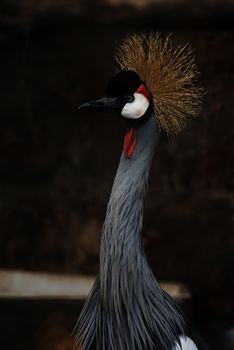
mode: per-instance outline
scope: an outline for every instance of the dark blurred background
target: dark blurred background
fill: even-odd
[[[189,314],[199,331],[215,349],[234,349],[231,345],[218,344],[220,336],[229,337],[234,326],[234,169],[233,165],[234,147],[233,108],[234,86],[234,1],[136,0],[1,0],[0,7],[0,197],[0,268],[75,274],[96,274],[98,269],[100,233],[105,214],[105,210],[123,144],[124,126],[122,121],[110,115],[97,114],[91,115],[78,112],[77,105],[84,100],[102,96],[108,79],[115,73],[114,53],[118,45],[126,35],[135,32],[161,31],[164,35],[172,31],[175,44],[189,42],[194,47],[203,85],[207,91],[200,118],[181,137],[168,139],[163,134],[153,165],[148,196],[146,200],[144,230],[144,245],[149,260],[158,279],[183,282],[189,287],[192,295],[189,308]],[[61,331],[53,331],[58,345],[47,344],[42,335],[58,324],[59,329],[71,331],[79,310],[70,305],[43,304],[1,300],[1,349],[17,349],[72,350],[71,342],[60,341]]]

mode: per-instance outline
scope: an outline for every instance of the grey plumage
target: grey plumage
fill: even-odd
[[[141,235],[143,215],[143,202],[148,180],[151,163],[158,142],[159,128],[154,113],[151,108],[144,120],[136,120],[134,128],[137,140],[136,148],[131,159],[126,159],[124,154],[122,154],[109,201],[105,222],[103,227],[100,256],[100,271],[80,316],[77,327],[78,331],[77,340],[81,345],[82,350],[96,349],[101,350],[149,350],[153,349],[160,350],[172,349],[180,342],[180,335],[190,335],[186,322],[178,306],[160,287],[153,274],[148,264],[142,248]]]

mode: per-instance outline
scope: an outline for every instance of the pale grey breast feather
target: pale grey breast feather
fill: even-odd
[[[177,344],[176,347],[173,347],[173,350],[198,350],[197,346],[195,344],[189,337],[181,336],[180,339],[180,343],[182,344]]]

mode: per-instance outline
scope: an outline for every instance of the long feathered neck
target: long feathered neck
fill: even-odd
[[[107,210],[103,231],[100,256],[100,279],[101,297],[105,300],[112,300],[116,307],[121,303],[121,297],[125,303],[132,302],[133,294],[141,283],[141,279],[142,267],[144,267],[145,259],[142,249],[141,238],[141,234],[143,214],[143,201],[149,174],[152,159],[156,148],[158,132],[158,128],[156,118],[150,115],[144,120],[135,124],[133,128],[136,139],[136,148],[131,158],[128,160],[123,152],[121,157],[120,162],[114,182]]]
[[[142,248],[141,235],[143,212],[143,201],[149,174],[151,163],[157,144],[158,127],[156,119],[152,112],[143,120],[133,126],[136,138],[136,148],[131,158],[127,159],[123,152],[114,182],[103,228],[100,257],[100,271],[87,301],[82,311],[78,324],[78,339],[82,345],[82,350],[94,349],[99,350],[171,350],[179,340],[179,336],[185,333],[185,324],[180,311],[172,299],[161,289],[148,264]]]

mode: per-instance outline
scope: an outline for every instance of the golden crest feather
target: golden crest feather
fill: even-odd
[[[201,100],[203,93],[203,88],[200,87],[197,81],[199,74],[194,59],[193,51],[189,45],[173,47],[170,35],[163,39],[159,33],[152,33],[147,36],[143,34],[136,34],[126,38],[117,51],[115,57],[118,65],[121,70],[132,70],[136,72],[144,82],[152,95],[156,114],[161,128],[168,134],[177,134],[183,130],[189,119],[198,117],[201,107]]]

